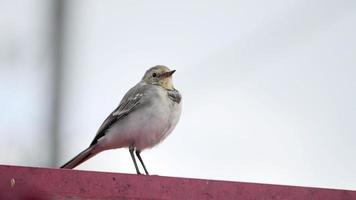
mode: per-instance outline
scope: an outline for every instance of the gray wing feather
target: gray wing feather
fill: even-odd
[[[133,111],[138,105],[142,103],[141,101],[143,96],[143,89],[146,88],[139,83],[134,87],[129,90],[125,95],[121,101],[118,107],[108,116],[100,127],[95,137],[90,145],[91,146],[97,143],[98,140],[105,135],[106,131],[107,130],[116,122],[123,118]]]

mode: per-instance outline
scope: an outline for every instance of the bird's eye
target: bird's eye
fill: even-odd
[[[152,77],[156,77],[157,75],[158,74],[154,73],[153,72]]]

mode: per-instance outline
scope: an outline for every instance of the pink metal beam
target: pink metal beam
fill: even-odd
[[[34,199],[38,200],[57,199],[101,199],[105,200],[118,199],[192,199],[196,200],[205,199],[223,199],[246,200],[262,199],[265,200],[304,200],[356,200],[356,191],[328,189],[262,184],[196,179],[138,175],[72,170],[66,170],[42,168],[7,166],[0,165],[0,199],[8,200],[17,199]]]

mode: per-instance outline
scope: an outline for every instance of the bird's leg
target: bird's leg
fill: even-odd
[[[137,165],[135,157],[133,153],[135,148],[136,147],[130,146],[129,149],[130,154],[132,159],[134,163],[137,174],[141,174]]]
[[[140,155],[141,151],[136,150],[136,152],[135,150],[136,155],[141,163],[143,167],[146,174],[146,175],[150,175],[149,174],[142,159]]]

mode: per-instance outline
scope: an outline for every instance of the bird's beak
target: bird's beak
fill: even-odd
[[[177,70],[171,70],[173,71],[169,71],[164,73],[160,75],[160,78],[166,78],[172,76],[172,74]]]

